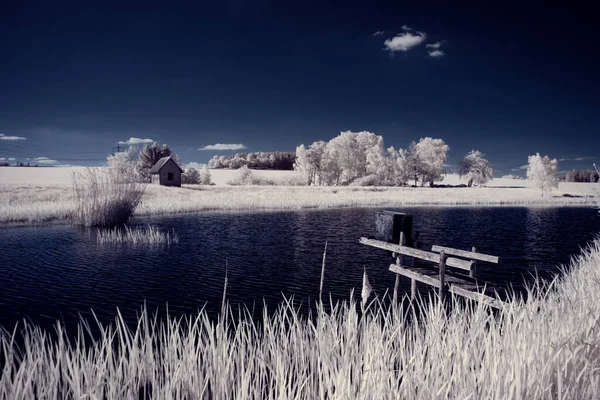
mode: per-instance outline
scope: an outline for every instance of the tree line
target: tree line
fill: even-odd
[[[599,181],[600,177],[598,173],[594,170],[590,169],[582,170],[574,169],[567,172],[565,176],[565,182],[588,182],[595,183]]]
[[[248,153],[238,153],[228,156],[221,156],[215,155],[208,163],[208,168],[219,169],[237,169],[245,166],[251,169],[274,170],[293,170],[296,159],[296,152],[250,152]]]
[[[298,171],[307,185],[346,185],[350,184],[362,186],[376,185],[381,186],[401,186],[412,183],[416,186],[432,185],[442,180],[449,147],[442,139],[428,137],[422,138],[417,142],[413,141],[406,149],[385,148],[383,137],[367,131],[357,132],[346,131],[329,141],[317,141],[308,146],[302,145],[297,147],[294,169]],[[465,178],[468,185],[483,185],[493,177],[493,168],[480,151],[474,150],[466,155],[459,165],[459,174]]]

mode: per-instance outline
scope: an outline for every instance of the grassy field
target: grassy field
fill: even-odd
[[[220,184],[213,186],[185,186],[181,188],[169,188],[149,185],[135,215],[141,216],[204,211],[209,210],[261,210],[379,206],[393,207],[423,205],[591,205],[594,199],[589,197],[600,185],[563,183],[551,195],[541,196],[539,190],[527,187],[527,181],[500,179],[493,180],[486,188],[337,187],[267,186],[229,186],[224,183],[234,175],[232,170],[213,171],[213,176],[220,174]],[[66,219],[73,212],[75,205],[70,178],[73,168],[0,168],[0,223],[16,222],[29,223]],[[294,171],[258,171],[256,173],[280,184],[294,176]],[[448,175],[443,183],[449,185],[461,183],[456,175]],[[574,195],[579,197],[563,197],[564,194]]]
[[[321,399],[332,398],[365,399],[407,398],[414,399],[450,398],[473,399],[596,399],[600,397],[600,245],[599,238],[583,254],[572,261],[571,270],[546,287],[531,289],[528,301],[514,300],[496,314],[481,306],[455,304],[449,313],[434,299],[423,301],[414,317],[409,308],[390,309],[373,303],[362,316],[353,301],[333,306],[322,306],[313,318],[303,318],[291,302],[284,301],[275,313],[265,314],[260,324],[247,315],[229,311],[214,322],[205,312],[179,319],[160,320],[143,311],[136,327],[128,327],[119,316],[111,326],[100,326],[100,334],[90,338],[86,324],[82,323],[76,340],[69,339],[59,324],[56,335],[51,335],[35,326],[25,325],[15,332],[0,331],[0,399],[60,398],[123,399],[197,399],[208,398],[273,399]],[[19,351],[16,342],[25,343]]]

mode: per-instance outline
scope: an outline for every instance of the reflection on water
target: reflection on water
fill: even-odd
[[[243,303],[260,314],[263,302],[271,309],[282,300],[282,295],[293,296],[300,302],[314,301],[318,297],[322,255],[326,240],[328,245],[324,292],[330,294],[334,300],[347,299],[352,288],[361,289],[363,265],[367,268],[372,285],[378,296],[393,287],[394,275],[386,270],[390,260],[386,252],[357,244],[358,238],[373,234],[375,209],[341,209],[264,213],[209,213],[137,221],[142,224],[150,222],[164,230],[175,229],[181,239],[179,245],[153,247],[121,245],[97,245],[94,231],[79,230],[67,225],[52,225],[37,227],[0,227],[0,325],[9,328],[24,317],[40,324],[51,325],[58,318],[70,324],[93,309],[101,320],[113,320],[117,306],[127,318],[132,318],[145,302],[151,310],[168,310],[172,314],[192,313],[204,306],[214,315],[220,307],[226,264],[228,271],[228,299],[234,304]],[[569,208],[397,208],[414,216],[414,229],[421,232],[420,240],[424,250],[436,244],[465,249],[475,246],[480,252],[501,256],[500,266],[482,265],[477,268],[481,277],[497,284],[518,287],[537,273],[543,277],[551,277],[557,265],[565,263],[600,230],[600,220],[593,209]],[[408,280],[401,279],[401,290],[408,291],[410,287]]]

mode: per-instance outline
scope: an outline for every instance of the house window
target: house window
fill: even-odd
[[[173,181],[174,179],[174,174],[172,173],[168,173],[167,176],[167,180],[169,181]]]

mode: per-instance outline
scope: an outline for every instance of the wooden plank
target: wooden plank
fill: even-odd
[[[361,237],[359,241],[362,244],[378,248],[421,259],[432,263],[439,264],[440,260],[440,254],[429,252],[412,248],[398,245],[382,241]],[[446,258],[446,265],[449,266],[469,271],[471,270],[472,262],[455,258]]]
[[[398,274],[415,280],[426,284],[430,285],[439,289],[441,287],[439,279],[421,273],[416,271],[415,268],[409,268],[401,266],[394,264],[390,264],[389,270]]]
[[[468,290],[458,285],[451,284],[449,290],[452,293],[463,296],[476,301],[480,301],[487,305],[498,309],[502,309],[504,303],[497,299],[486,295],[482,293]]]
[[[439,252],[443,250],[447,255],[452,255],[469,259],[493,263],[498,264],[499,260],[499,257],[480,253],[466,251],[442,246],[434,245],[431,250],[434,252]]]

